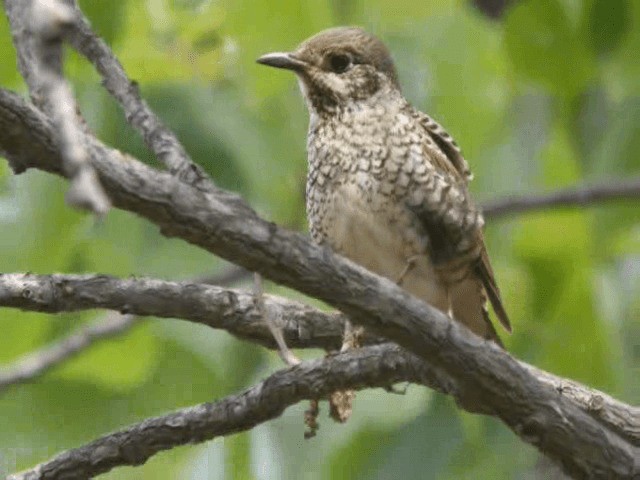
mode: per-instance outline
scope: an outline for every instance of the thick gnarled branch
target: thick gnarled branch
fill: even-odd
[[[239,337],[274,348],[273,338],[256,308],[251,293],[186,282],[171,282],[138,278],[121,279],[99,275],[54,275],[0,274],[0,306],[55,313],[98,308],[107,308],[119,311],[125,310],[131,314],[182,318],[225,330]],[[640,446],[640,409],[626,405],[601,392],[586,387],[574,381],[563,379],[521,362],[520,364],[539,380],[574,402],[579,408],[634,445]],[[344,324],[339,316],[319,311],[296,302],[273,296],[265,296],[265,304],[271,309],[280,311],[286,320],[282,326],[289,344],[299,347],[338,348]],[[452,391],[456,380],[441,372],[435,379],[423,374],[421,383],[442,391]],[[370,338],[376,343],[381,339]],[[408,375],[404,380],[412,381]]]
[[[432,370],[413,356],[392,345],[381,345],[361,349],[321,359],[304,362],[296,366],[277,372],[263,381],[239,394],[230,396],[216,403],[207,403],[174,412],[164,416],[149,419],[125,429],[98,439],[85,446],[67,451],[27,471],[10,476],[9,480],[42,480],[60,478],[69,480],[89,478],[121,465],[140,465],[156,453],[184,444],[201,442],[217,437],[247,430],[259,424],[280,416],[287,407],[305,399],[321,398],[339,389],[357,389],[383,387],[402,381],[420,382],[423,377],[437,377],[438,372]]]

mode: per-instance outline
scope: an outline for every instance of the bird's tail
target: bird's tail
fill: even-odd
[[[471,275],[464,280],[450,286],[450,300],[453,307],[453,314],[454,318],[464,324],[475,333],[483,338],[491,340],[503,348],[504,347],[489,317],[489,313],[487,309],[487,300],[482,282],[476,277]]]

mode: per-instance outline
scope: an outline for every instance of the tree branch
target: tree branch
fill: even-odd
[[[146,279],[121,279],[99,275],[56,275],[0,274],[0,306],[20,308],[24,310],[55,313],[100,308],[107,308],[141,316],[151,315],[184,319],[227,331],[241,338],[272,348],[276,348],[273,338],[254,302],[252,293],[184,282],[180,283]],[[520,361],[521,366],[542,382],[573,401],[579,408],[634,445],[640,446],[640,409],[624,404],[603,393],[575,382],[552,375]],[[282,326],[288,344],[300,348],[340,348],[344,324],[339,315],[323,312],[290,300],[273,296],[265,296],[265,308],[283,321]],[[424,384],[440,391],[451,391],[456,381],[443,372],[436,378],[431,378]],[[368,336],[363,340],[380,344],[380,339]]]
[[[0,368],[0,393],[12,385],[31,381],[38,377],[54,366],[59,364],[85,350],[97,341],[120,334],[128,329],[134,324],[136,317],[132,315],[122,315],[111,313],[111,314],[90,325],[82,327],[63,339],[37,351],[28,353],[7,367]]]
[[[219,436],[227,435],[250,429],[259,424],[278,417],[288,407],[304,399],[315,399],[324,397],[337,390],[385,387],[394,383],[408,381],[415,383],[430,384],[435,377],[439,381],[431,387],[446,392],[455,390],[459,386],[447,383],[449,379],[439,371],[430,369],[426,364],[416,357],[391,344],[366,347],[317,360],[304,362],[297,366],[277,372],[262,382],[237,395],[233,395],[215,403],[206,403],[147,420],[98,439],[84,446],[64,452],[32,469],[9,477],[9,480],[25,480],[63,478],[70,479],[89,478],[118,466],[142,464],[158,452],[186,444],[203,442]]]
[[[437,310],[412,297],[396,285],[311,242],[304,236],[290,232],[262,219],[238,196],[218,189],[206,192],[194,188],[162,172],[155,171],[132,158],[122,162],[122,154],[109,149],[93,138],[89,151],[92,162],[115,206],[138,214],[157,224],[165,235],[176,236],[273,280],[320,299],[345,312],[352,320],[397,343],[422,358],[432,368],[445,372],[458,382],[459,389],[451,393],[466,410],[497,416],[523,440],[534,445],[561,465],[567,473],[579,478],[632,478],[640,473],[640,448],[626,441],[580,409],[571,401],[537,379],[513,358],[490,342],[483,341]],[[49,120],[16,96],[0,89],[0,149],[19,159],[22,164],[61,174],[60,157]],[[12,122],[8,132],[3,131],[9,118]],[[34,154],[48,151],[46,157]]]
[[[172,282],[141,278],[120,279],[102,275],[62,275],[0,274],[0,306],[40,312],[57,313],[101,308],[141,316],[155,316],[163,318],[179,318],[225,330],[238,337],[272,348],[276,347],[273,337],[255,305],[254,297],[251,292],[221,288],[217,286],[185,282]],[[288,345],[295,348],[322,348],[326,350],[337,350],[341,347],[344,325],[339,315],[323,312],[308,306],[276,296],[265,295],[265,308],[276,317],[282,319],[283,334]]]
[[[278,417],[287,407],[305,399],[318,399],[340,389],[358,389],[387,386],[394,383],[407,380],[420,382],[425,375],[432,377],[437,376],[437,371],[430,371],[426,365],[397,347],[390,344],[368,347],[321,359],[303,362],[297,366],[279,371],[265,380],[237,395],[232,395],[214,403],[206,403],[177,411],[167,415],[149,419],[120,431],[100,438],[85,446],[64,452],[28,471],[10,476],[8,480],[40,480],[62,478],[69,480],[89,478],[121,465],[140,465],[156,453],[181,445],[200,442],[250,429],[259,424]]]
[[[519,196],[510,196],[485,203],[482,210],[485,217],[489,219],[505,217],[505,216],[546,209],[562,207],[593,206],[600,203],[621,200],[640,200],[640,178],[620,179],[602,183],[568,188],[545,194],[538,194]]]
[[[67,39],[73,47],[90,61],[104,80],[103,85],[121,105],[129,124],[140,132],[145,143],[170,172],[182,180],[202,189],[208,189],[212,184],[211,180],[201,167],[193,162],[173,132],[164,125],[141,97],[136,83],[129,80],[122,66],[104,41],[92,31],[88,21],[74,0],[63,3],[59,0],[5,0],[5,7],[9,19],[20,70],[28,85],[34,101],[37,105],[43,92],[47,97],[59,97],[59,102],[52,104],[66,106],[69,111],[67,117],[73,113],[75,103],[71,98],[70,92],[62,77],[61,64],[61,46],[63,37]],[[40,58],[49,60],[50,71],[56,71],[56,76],[51,78],[37,66]],[[58,79],[57,95],[51,95],[52,88],[46,88],[54,77]],[[78,132],[70,132],[66,141],[77,141]],[[47,50],[40,56],[41,45]],[[62,85],[66,86],[67,95]],[[34,41],[41,38],[42,42]]]
[[[207,188],[212,181],[199,164],[194,163],[174,133],[168,129],[141,97],[137,83],[132,81],[128,78],[124,69],[107,44],[93,32],[87,19],[78,7],[76,0],[72,0],[72,7],[79,20],[72,27],[69,37],[70,42],[76,50],[92,63],[96,70],[103,77],[103,84],[106,89],[119,103],[123,109],[127,122],[133,127],[140,132],[146,145],[168,169],[171,173],[187,183],[202,188]]]
[[[9,0],[6,7],[12,26],[20,25],[19,33],[14,36],[18,53],[22,58],[19,64],[32,93],[32,99],[46,112],[50,115],[55,127],[67,176],[71,178],[71,185],[67,193],[67,202],[74,207],[86,209],[102,217],[110,209],[110,203],[88,159],[84,146],[84,133],[79,123],[76,104],[69,86],[62,75],[62,42],[68,27],[74,23],[74,12],[66,5],[57,0],[39,0],[14,4]]]
[[[12,385],[31,381],[45,373],[52,368],[93,346],[97,342],[127,332],[140,318],[135,315],[109,312],[88,326],[83,326],[65,337],[30,353],[8,365],[0,368],[0,393]],[[0,275],[0,306],[14,305],[24,310],[39,311],[43,309],[40,302],[25,302],[22,306],[17,304],[31,293],[33,297],[53,299],[63,295],[63,292],[55,290],[62,284],[49,277],[40,277],[33,281],[22,282],[23,288],[16,288],[24,277],[23,275]],[[217,274],[208,275],[197,279],[198,283],[225,285],[234,283],[248,276],[248,272],[238,267],[231,267]],[[79,309],[75,303],[59,305],[55,313]],[[251,339],[241,328],[236,335],[242,338]],[[121,311],[128,308],[125,304],[115,310]],[[296,337],[290,331],[290,337]],[[100,308],[97,304],[92,308]],[[29,289],[35,286],[35,291]],[[233,333],[233,327],[229,330]]]

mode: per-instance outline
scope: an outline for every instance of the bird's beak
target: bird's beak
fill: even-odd
[[[286,69],[296,71],[300,71],[304,69],[307,63],[298,58],[294,54],[287,52],[275,52],[266,54],[257,59],[257,63],[277,68]]]

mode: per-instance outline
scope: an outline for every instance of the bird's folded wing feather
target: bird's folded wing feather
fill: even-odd
[[[450,135],[436,122],[424,113],[414,110],[416,118],[433,142],[424,145],[424,150],[435,169],[433,182],[424,184],[424,188],[431,190],[416,198],[424,197],[422,204],[410,206],[418,216],[427,232],[430,242],[430,255],[435,266],[472,264],[475,275],[480,279],[493,308],[501,323],[507,330],[511,331],[510,321],[502,303],[500,294],[485,246],[482,231],[483,221],[481,213],[468,194],[467,185],[472,176],[460,149]]]

